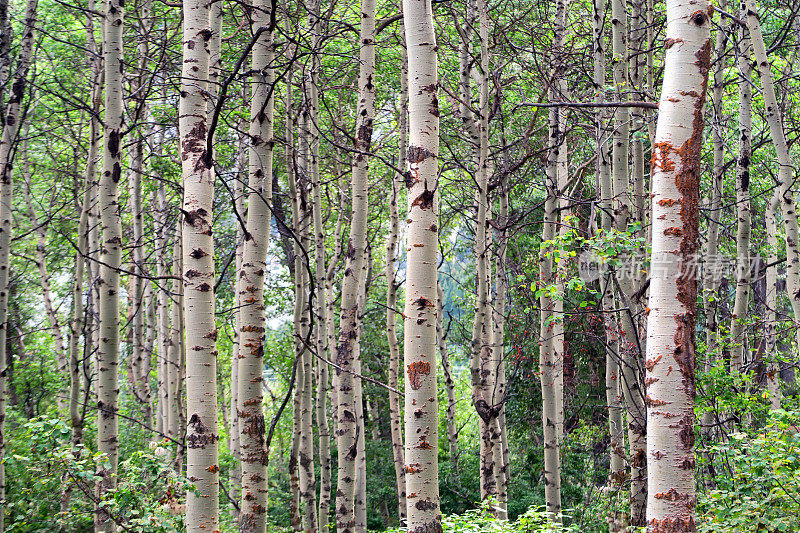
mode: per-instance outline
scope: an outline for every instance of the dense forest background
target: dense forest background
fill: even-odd
[[[404,403],[418,377],[401,362],[412,326],[407,278],[419,269],[411,211],[420,205],[409,169],[426,157],[413,150],[415,94],[401,7],[396,0],[346,2],[152,1],[0,0],[3,202],[0,265],[6,303],[0,395],[4,478],[1,531],[204,531],[187,513],[187,496],[209,490],[194,488],[191,396],[213,392],[218,456],[200,469],[212,472],[220,531],[254,531],[239,516],[248,499],[243,482],[242,415],[253,404],[264,408],[258,436],[266,454],[253,463],[264,471],[264,528],[284,531],[384,531],[405,526],[404,462],[402,433],[418,416]],[[433,88],[439,132],[434,227],[439,294],[428,324],[435,331],[433,448],[438,459],[438,504],[446,531],[623,531],[646,526],[647,474],[644,458],[647,411],[659,406],[646,393],[656,364],[646,323],[658,269],[651,269],[653,176],[659,156],[656,137],[661,89],[684,83],[665,67],[664,53],[682,44],[666,34],[667,7],[662,0],[539,2],[508,0],[411,0],[431,10],[439,77]],[[799,282],[795,204],[800,128],[800,4],[795,0],[759,0],[758,4],[718,1],[705,25],[711,36],[700,104],[699,213],[693,400],[688,449],[694,454],[693,527],[674,531],[800,531],[800,412],[796,379]],[[186,333],[196,324],[187,258],[208,248],[186,245],[194,211],[186,207],[188,141],[181,109],[193,94],[207,113],[199,143],[213,156],[206,175],[211,274],[201,292],[213,296],[212,363],[198,361]],[[205,41],[207,73],[189,74],[186,13],[212,13]],[[242,326],[250,295],[246,243],[263,242],[261,322]],[[256,358],[258,403],[240,398],[245,331],[264,336]],[[352,508],[341,512],[337,505],[343,456],[355,456]],[[119,334],[117,380],[103,382],[108,324]],[[102,319],[111,269],[119,273],[117,322]],[[109,264],[107,212],[119,213],[118,265]],[[353,449],[340,447],[349,424],[336,402],[353,405]],[[114,411],[118,456],[109,459],[107,413]],[[120,75],[109,86],[109,43],[116,43]],[[197,368],[213,369],[213,379],[186,387]],[[103,202],[113,176],[116,189],[112,203]],[[341,525],[344,511],[353,514],[353,529]],[[118,159],[109,159],[111,128]]]

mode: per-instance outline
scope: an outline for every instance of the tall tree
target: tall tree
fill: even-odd
[[[401,521],[406,518],[406,491],[400,396],[394,390],[398,390],[400,365],[400,344],[397,334],[397,299],[398,283],[396,279],[399,232],[399,205],[403,177],[399,172],[392,175],[392,189],[389,198],[389,231],[386,247],[386,281],[387,285],[386,310],[387,339],[389,354],[388,384],[393,390],[389,391],[390,427],[395,474],[396,491],[398,498],[398,516]],[[402,169],[406,168],[406,155],[408,147],[408,58],[403,33],[403,23],[401,19],[400,26],[400,52],[401,56],[400,73],[400,101],[398,121],[399,138],[398,145],[398,168]]]
[[[249,173],[246,234],[244,236],[242,261],[238,278],[239,334],[239,350],[237,366],[239,437],[241,468],[241,498],[239,524],[241,533],[263,533],[266,529],[267,493],[267,450],[265,444],[265,427],[263,409],[263,364],[265,333],[265,319],[264,278],[267,272],[267,252],[271,215],[269,204],[272,195],[274,108],[271,88],[274,78],[272,63],[274,54],[271,16],[272,2],[260,0],[253,5],[251,12],[251,25],[253,33],[262,32],[253,48],[249,138]]]
[[[561,470],[560,447],[563,436],[564,413],[563,408],[563,358],[564,354],[563,303],[557,295],[560,283],[555,258],[556,250],[553,244],[558,233],[559,217],[567,183],[566,109],[554,105],[549,112],[549,129],[545,175],[547,196],[545,200],[541,250],[539,260],[540,296],[540,348],[539,363],[543,408],[542,417],[544,448],[545,497],[547,512],[553,520],[560,521],[561,505]],[[553,51],[555,56],[552,75],[556,83],[550,88],[550,99],[554,102],[561,101],[565,95],[565,81],[564,42],[566,30],[566,0],[559,0],[556,5]]]
[[[406,184],[408,191],[408,211],[406,299],[404,317],[404,362],[406,370],[405,421],[405,449],[407,496],[407,522],[409,533],[441,532],[437,453],[438,431],[438,410],[436,376],[436,321],[438,229],[438,194],[439,113],[437,52],[431,0],[402,0],[409,68],[409,145],[407,157],[408,165]]]
[[[6,436],[5,420],[6,416],[8,370],[7,365],[7,338],[9,323],[8,317],[10,254],[13,208],[13,162],[14,146],[23,121],[22,110],[22,103],[26,93],[29,70],[33,57],[38,0],[27,0],[20,50],[11,88],[11,93],[3,116],[4,120],[0,141],[0,531],[4,531],[4,517],[6,509],[6,485],[4,460],[5,456]],[[2,27],[3,38],[7,40],[7,27]],[[11,46],[9,42],[0,42],[0,46],[5,47]],[[0,24],[6,25],[7,21],[0,16]],[[4,6],[1,11],[5,11],[8,6]],[[0,63],[0,69],[5,67]]]
[[[651,278],[647,335],[646,369],[648,494],[647,499],[647,528],[654,533],[695,531],[694,432],[696,281],[694,269],[698,247],[698,225],[703,117],[712,45],[710,41],[711,9],[705,0],[690,4],[675,0],[668,0],[667,5],[667,30],[664,79],[661,93],[652,164],[652,212],[653,234],[651,260]]]
[[[179,108],[179,128],[184,196],[182,210],[182,267],[186,354],[187,434],[187,477],[194,482],[196,490],[187,493],[186,532],[195,533],[219,530],[219,488],[216,367],[215,280],[213,225],[214,176],[213,155],[207,148],[208,126],[205,95],[209,77],[210,48],[209,43],[213,36],[210,24],[210,5],[202,0],[183,0],[183,62]]]
[[[99,204],[101,229],[99,307],[99,343],[97,350],[98,451],[107,456],[107,460],[98,464],[98,501],[102,501],[116,486],[119,440],[117,404],[119,385],[118,381],[120,312],[119,306],[122,229],[118,185],[122,174],[121,161],[122,131],[124,120],[122,79],[123,73],[123,32],[124,2],[120,0],[106,0],[103,45],[103,60],[105,79],[103,168],[99,185]],[[105,509],[99,508],[96,514],[95,531],[112,532],[117,527]]]
[[[740,28],[738,48],[739,88],[739,115],[738,128],[739,152],[737,160],[736,189],[737,228],[736,237],[736,289],[734,306],[731,318],[730,331],[732,345],[731,362],[731,371],[740,372],[745,363],[746,341],[744,337],[748,306],[750,298],[751,276],[750,244],[751,226],[750,167],[752,155],[752,94],[751,85],[752,65],[750,57],[750,40],[746,28]]]
[[[366,242],[368,199],[368,169],[375,111],[375,15],[376,4],[374,0],[361,0],[361,26],[359,40],[359,57],[358,106],[354,155],[352,159],[352,176],[351,187],[352,209],[350,232],[342,290],[340,331],[336,357],[337,368],[336,373],[338,397],[338,417],[337,444],[339,465],[337,475],[337,530],[341,533],[353,532],[356,525],[355,509],[357,455],[358,443],[357,402],[361,402],[354,376],[360,367],[353,344],[358,341],[358,324],[360,320],[359,300],[358,296],[360,279],[366,275]]]

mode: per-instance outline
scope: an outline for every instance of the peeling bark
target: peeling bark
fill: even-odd
[[[405,466],[407,489],[407,524],[409,533],[438,533],[442,531],[439,500],[437,448],[438,436],[438,409],[436,389],[436,302],[438,235],[438,165],[439,131],[437,57],[431,0],[404,0],[405,32],[409,64],[409,139],[407,184],[408,192],[408,225],[407,268],[404,340],[404,362],[407,373],[405,404]]]
[[[664,83],[662,89],[652,164],[653,240],[651,260],[650,311],[648,315],[646,365],[648,499],[647,504],[647,527],[649,533],[695,532],[694,429],[695,365],[696,275],[694,268],[698,246],[698,225],[703,117],[711,55],[710,28],[711,9],[706,1],[668,0],[667,5],[667,39],[680,39],[680,46],[666,46]]]

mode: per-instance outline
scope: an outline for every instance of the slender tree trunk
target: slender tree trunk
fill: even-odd
[[[455,391],[455,383],[453,377],[453,373],[447,346],[446,334],[443,327],[444,303],[444,296],[441,284],[437,282],[437,340],[444,378],[446,394],[448,401],[446,413],[446,423],[448,443],[448,451],[451,469],[453,474],[458,476],[458,432],[456,424],[456,407],[457,403]]]
[[[167,387],[170,400],[168,407],[168,435],[173,439],[182,443],[185,435],[185,415],[183,398],[182,381],[184,374],[184,329],[183,312],[182,261],[182,237],[181,224],[177,222],[174,232],[172,271],[173,280],[171,286],[170,313],[171,320],[169,344],[167,355],[168,361]],[[176,457],[176,470],[180,471],[180,458]]]
[[[357,443],[356,476],[355,505],[355,533],[367,533],[366,480],[367,474],[366,451],[365,441],[366,437],[366,423],[369,405],[365,400],[363,390],[363,381],[358,377],[354,382],[355,386],[355,397],[357,432],[358,436]],[[364,274],[359,281],[358,307],[359,311],[358,332],[358,339],[354,344],[355,358],[355,371],[357,375],[362,375],[361,354],[361,341],[364,337],[363,315],[366,308],[367,294],[372,274],[372,259],[371,248],[368,243],[365,253],[365,269]]]
[[[731,371],[740,372],[746,362],[745,357],[746,348],[745,329],[750,293],[751,273],[750,254],[751,212],[749,187],[752,150],[752,99],[751,82],[752,66],[750,58],[750,49],[748,31],[741,27],[740,34],[738,59],[739,75],[739,120],[738,124],[739,154],[737,161],[736,196],[737,222],[736,247],[737,252],[736,267],[736,289],[734,306],[731,318],[730,335],[732,344],[731,363]]]
[[[365,275],[366,237],[368,206],[368,166],[375,111],[375,0],[362,0],[361,7],[360,54],[358,110],[355,150],[352,161],[352,179],[351,186],[352,208],[350,232],[342,290],[340,333],[337,348],[336,362],[339,367],[336,371],[338,398],[338,409],[337,447],[338,451],[337,514],[337,530],[341,533],[354,531],[356,524],[355,507],[358,440],[357,401],[355,378],[351,372],[358,372],[360,365],[354,345],[357,340],[359,320],[358,291],[361,278]]]
[[[314,228],[314,253],[315,263],[314,278],[315,290],[314,311],[315,315],[314,342],[317,355],[327,356],[329,351],[327,330],[328,316],[326,277],[327,272],[324,222],[322,216],[322,185],[319,164],[319,149],[320,135],[318,129],[319,100],[318,91],[320,61],[317,52],[321,45],[322,36],[319,0],[312,3],[309,23],[315,39],[311,70],[307,81],[309,125],[310,177],[312,189],[312,212]],[[329,523],[332,488],[331,482],[332,468],[330,447],[331,439],[327,405],[330,388],[330,370],[328,364],[317,358],[316,424],[318,431],[318,450],[320,469],[320,488],[316,523],[319,529],[324,531]]]
[[[404,362],[407,373],[405,404],[405,449],[407,496],[407,524],[409,533],[437,533],[442,531],[439,497],[437,448],[438,436],[438,410],[436,376],[436,317],[438,230],[438,174],[439,122],[437,48],[433,22],[431,0],[404,0],[405,32],[409,64],[409,136],[407,185],[408,191],[408,232],[404,348]]]
[[[386,272],[387,294],[386,307],[387,341],[389,348],[389,364],[388,385],[398,391],[400,362],[400,344],[397,334],[396,324],[397,320],[397,294],[398,284],[396,280],[399,226],[399,213],[398,206],[403,177],[400,173],[392,173],[392,190],[389,199],[389,232],[386,255]],[[398,517],[401,524],[406,516],[406,491],[402,427],[399,395],[389,390],[390,426],[398,503]],[[401,61],[400,84],[401,90],[398,122],[399,138],[398,168],[402,169],[406,167],[406,154],[408,147],[408,59],[404,40],[402,36],[400,45]],[[400,33],[404,33],[402,19]]]
[[[713,115],[712,126],[713,164],[711,187],[710,214],[706,247],[706,257],[714,262],[718,254],[719,236],[724,175],[724,162],[725,149],[724,130],[725,122],[723,101],[724,73],[726,58],[726,40],[725,31],[718,29],[715,38],[714,67],[711,99]],[[703,306],[705,315],[706,349],[705,371],[709,373],[719,354],[718,330],[719,290],[719,277],[706,274],[703,280]],[[708,410],[703,416],[702,422],[709,439],[713,434],[713,414]],[[720,9],[727,9],[727,0],[721,0]]]
[[[613,282],[610,273],[605,273],[601,279],[601,288],[602,292],[601,305],[603,316],[606,348],[605,353],[605,383],[610,437],[609,452],[610,456],[609,483],[611,487],[621,487],[627,476],[625,466],[624,435],[619,377],[620,372],[619,359],[619,325],[616,319]],[[596,113],[597,163],[598,187],[600,192],[601,214],[601,229],[604,234],[610,234],[613,229],[613,196],[611,166],[609,156],[608,133],[604,125],[608,115],[599,107]],[[593,43],[594,65],[593,80],[597,99],[599,103],[605,102],[606,68],[605,54],[606,48],[603,23],[607,10],[606,0],[595,0],[593,4]],[[612,517],[612,530],[615,530],[617,517]]]
[[[123,108],[122,69],[123,44],[122,40],[124,7],[122,0],[107,0],[104,25],[103,57],[105,73],[105,103],[103,165],[99,194],[101,237],[99,280],[99,311],[100,315],[99,340],[97,355],[98,379],[97,383],[98,413],[98,452],[107,455],[107,461],[98,464],[98,499],[102,500],[115,488],[118,458],[118,417],[117,412],[119,349],[119,304],[122,226],[117,187],[121,177],[121,135],[124,117]],[[98,507],[94,531],[111,532],[116,530],[116,526],[106,511]]]
[[[766,119],[775,148],[779,166],[778,178],[782,200],[782,210],[786,249],[786,283],[795,323],[800,323],[800,247],[798,225],[794,194],[791,188],[794,181],[792,160],[782,122],[782,113],[777,100],[770,63],[767,54],[756,8],[749,0],[744,0],[746,15],[746,21],[750,35],[762,88],[762,94],[766,110]],[[800,342],[800,328],[796,328],[797,341]]]
[[[646,433],[645,428],[645,409],[640,385],[641,359],[640,343],[636,317],[641,308],[632,301],[632,295],[639,288],[634,285],[638,279],[638,272],[621,272],[618,277],[619,301],[627,303],[619,307],[627,308],[620,317],[621,331],[619,345],[622,356],[621,373],[621,384],[629,421],[628,432],[630,447],[631,483],[630,493],[631,509],[630,522],[632,526],[644,526],[647,479],[645,460]],[[614,136],[612,150],[612,161],[614,205],[614,220],[616,232],[627,232],[633,213],[629,181],[629,126],[630,114],[628,108],[616,107],[614,114]],[[612,0],[612,28],[613,80],[618,100],[625,99],[630,87],[627,57],[629,52],[627,41],[627,18],[624,0]]]
[[[648,478],[647,525],[649,533],[684,532],[695,531],[694,435],[696,282],[694,268],[698,246],[698,224],[703,117],[712,46],[710,39],[711,9],[707,2],[685,3],[679,0],[668,0],[665,68],[652,165],[652,210],[653,232],[649,310],[647,325],[646,383],[647,413],[647,464]]]
[[[244,237],[241,267],[238,286],[239,314],[239,352],[237,365],[239,434],[241,469],[241,493],[239,523],[241,533],[262,533],[266,530],[267,496],[267,455],[263,406],[263,363],[265,336],[264,278],[267,268],[267,253],[271,215],[269,204],[272,195],[273,131],[273,98],[268,96],[274,76],[272,67],[273,51],[272,31],[264,31],[254,47],[252,54],[252,70],[255,74],[252,83],[249,128],[249,174],[246,233]],[[259,0],[251,9],[251,25],[253,32],[270,24],[271,4],[268,0]]]
[[[88,321],[84,321],[83,285],[86,262],[88,255],[89,225],[92,208],[93,196],[96,191],[96,166],[99,146],[101,138],[99,116],[101,92],[100,79],[102,66],[96,53],[97,46],[94,40],[94,32],[93,15],[87,14],[86,27],[89,53],[87,54],[91,67],[92,77],[91,100],[91,115],[89,125],[89,146],[86,163],[83,198],[77,232],[77,246],[72,287],[72,311],[68,344],[69,398],[69,416],[72,433],[71,438],[74,454],[79,454],[77,446],[83,442],[85,415],[85,407],[81,398],[83,391],[81,376],[82,371],[80,338],[84,335],[84,347],[91,346],[91,335]],[[62,496],[62,510],[69,510],[72,489],[69,483]],[[87,393],[90,386],[89,377],[87,372],[86,385]],[[89,5],[90,9],[95,8],[92,0]],[[86,355],[92,351],[86,350]]]
[[[184,0],[183,32],[184,46],[179,121],[183,184],[184,188],[182,232],[182,257],[187,356],[186,384],[188,425],[187,430],[187,477],[193,480],[197,491],[187,492],[186,528],[188,533],[213,531],[219,528],[218,449],[216,366],[215,284],[214,245],[212,234],[214,183],[213,155],[207,150],[207,121],[205,93],[208,84],[210,53],[209,42],[214,36],[210,27],[209,4],[196,0]]]
[[[242,474],[240,449],[240,436],[241,426],[238,412],[239,394],[239,354],[241,347],[241,309],[236,309],[234,316],[234,331],[233,348],[231,352],[231,386],[229,412],[229,448],[234,459],[234,463],[230,471],[229,479],[230,483],[230,498],[238,504],[241,495],[241,478]],[[243,216],[246,211],[246,198],[244,190],[245,177],[249,172],[248,164],[249,158],[249,140],[246,133],[240,133],[238,140],[238,152],[236,173],[237,177],[234,186],[236,212]],[[244,238],[244,232],[241,224],[237,224],[236,253],[236,273],[241,271],[243,260]],[[244,101],[249,101],[249,93],[245,84],[242,93]],[[234,291],[238,295],[238,288],[242,280],[238,279],[233,280]],[[240,509],[236,509],[232,504],[232,512],[238,523]],[[244,120],[240,125],[240,130],[244,132]]]
[[[766,310],[766,328],[765,349],[768,359],[766,378],[771,409],[779,409],[781,405],[780,370],[780,362],[777,349],[777,275],[778,251],[777,216],[780,205],[778,188],[769,201],[766,213],[766,225],[768,254],[767,258],[765,298]]]
[[[26,90],[28,72],[32,59],[38,2],[34,0],[27,0],[23,33],[10,97],[5,110],[4,124],[0,138],[0,531],[4,531],[4,523],[6,487],[4,461],[6,444],[5,425],[8,386],[7,347],[9,287],[10,253],[13,209],[13,178],[12,174],[13,160],[13,147],[22,121],[21,106]],[[2,28],[4,36],[7,28]],[[0,18],[0,23],[7,22]],[[0,45],[9,46],[7,42]]]
[[[540,360],[539,364],[543,404],[543,415],[545,498],[547,512],[553,520],[561,521],[561,474],[560,445],[563,433],[563,349],[564,345],[563,326],[563,303],[553,295],[558,293],[559,282],[553,255],[555,251],[551,245],[543,244],[539,257],[540,273]],[[552,107],[549,116],[549,131],[546,170],[546,183],[547,197],[545,201],[542,243],[550,243],[556,238],[559,214],[560,199],[565,192],[567,165],[567,151],[565,131],[566,115],[564,109]],[[560,0],[556,4],[554,41],[553,46],[555,62],[552,75],[555,83],[549,94],[552,101],[562,100],[564,68],[563,47],[566,29],[566,1]]]
[[[313,210],[309,196],[311,185],[312,157],[310,102],[307,87],[304,86],[304,105],[302,113],[301,134],[300,140],[302,164],[297,174],[297,182],[300,214],[298,234],[302,245],[296,250],[295,276],[298,281],[298,290],[302,295],[302,306],[300,314],[298,355],[300,359],[298,368],[297,391],[299,414],[297,429],[300,503],[302,507],[301,523],[303,530],[316,531],[317,512],[313,438],[313,387],[314,379],[312,323],[312,299],[310,263],[311,236],[313,220]]]
[[[495,258],[495,304],[493,308],[494,322],[492,347],[493,351],[493,360],[492,364],[495,374],[494,404],[498,406],[497,422],[500,439],[495,454],[495,476],[497,480],[498,503],[500,508],[498,518],[507,520],[508,489],[510,481],[509,462],[509,453],[505,409],[506,392],[507,382],[505,368],[505,330],[506,290],[507,282],[505,265],[508,234],[507,230],[508,218],[508,185],[501,183],[499,189],[499,212],[495,219],[497,226],[501,228],[496,231],[497,252]]]
[[[296,377],[297,388],[302,387],[302,367],[300,363],[304,346],[302,342],[301,320],[304,307],[305,296],[302,292],[302,282],[300,270],[302,268],[300,244],[296,241],[301,235],[300,202],[296,179],[298,160],[294,138],[295,132],[292,71],[290,67],[286,77],[286,113],[286,123],[285,127],[287,184],[291,201],[292,221],[292,230],[297,238],[293,241],[292,266],[291,272],[294,279],[294,295],[293,330],[295,334],[293,348],[298,370]],[[292,528],[296,531],[301,528],[300,507],[300,486],[297,462],[299,449],[300,403],[300,394],[296,389],[293,400],[292,437],[288,467],[290,479],[290,519]]]
[[[477,0],[477,8],[480,50],[479,79],[479,115],[477,122],[468,106],[471,99],[469,88],[470,62],[464,63],[465,52],[462,52],[461,91],[463,120],[469,123],[468,129],[472,138],[476,169],[476,190],[475,194],[476,214],[475,226],[476,284],[477,289],[476,309],[471,342],[471,366],[473,394],[473,403],[479,416],[481,440],[480,456],[481,488],[481,498],[496,497],[498,481],[495,476],[495,446],[498,435],[496,424],[497,411],[494,395],[495,391],[492,342],[493,316],[490,310],[490,282],[491,274],[487,228],[487,214],[489,210],[488,181],[489,134],[488,129],[489,97],[488,14],[486,0]]]

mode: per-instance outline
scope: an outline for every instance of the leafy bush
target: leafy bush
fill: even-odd
[[[40,417],[15,423],[13,445],[4,461],[7,469],[7,532],[32,533],[66,530],[76,532],[92,531],[97,464],[107,460],[106,456],[94,453],[83,444],[73,448],[70,442],[71,432],[63,420],[47,417]],[[179,503],[190,484],[170,467],[172,452],[163,445],[152,443],[149,447],[135,452],[118,464],[118,487],[101,503],[125,530],[158,533],[171,533],[183,531],[183,508]],[[63,489],[67,482],[71,491],[69,507],[62,512]]]
[[[709,447],[708,451],[718,469],[714,488],[698,496],[698,531],[710,533],[737,531],[742,533],[753,532],[765,532],[800,531],[800,414],[777,409],[770,414],[770,423],[761,433],[751,436],[740,432],[731,434],[727,442]]]
[[[553,522],[544,510],[535,508],[530,509],[513,522],[498,519],[493,515],[494,504],[490,499],[481,503],[479,507],[468,510],[461,514],[443,515],[442,520],[443,533],[557,533],[580,532],[578,528],[573,526],[565,527]],[[388,531],[392,533],[405,533],[407,528],[397,528]]]

